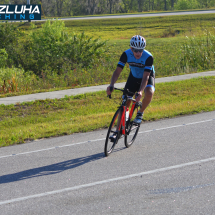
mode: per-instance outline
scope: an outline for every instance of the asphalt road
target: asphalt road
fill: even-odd
[[[11,147],[0,148],[0,214],[8,215],[38,214],[110,214],[172,214],[196,214],[215,214],[215,135],[214,131],[215,125],[215,112],[208,112],[199,114],[151,122],[143,123],[134,145],[127,150],[124,146],[123,141],[119,142],[115,151],[107,158],[103,155],[104,142],[107,130],[100,130],[88,133],[71,135],[55,138],[45,139]]]

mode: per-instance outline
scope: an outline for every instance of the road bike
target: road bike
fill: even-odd
[[[108,156],[113,152],[114,148],[118,142],[118,140],[124,137],[124,143],[127,148],[129,148],[133,143],[138,133],[141,124],[137,124],[133,122],[134,118],[133,115],[136,109],[138,112],[138,108],[143,104],[140,102],[136,102],[136,100],[132,98],[133,94],[127,90],[123,89],[113,88],[116,90],[122,91],[123,93],[122,99],[122,103],[121,105],[116,112],[111,122],[107,133],[104,150],[105,154],[105,156]],[[126,117],[126,105],[129,100],[133,101],[132,102],[131,108],[129,112],[129,116]]]

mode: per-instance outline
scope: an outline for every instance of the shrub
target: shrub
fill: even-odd
[[[7,64],[9,66],[11,66],[15,64],[18,64],[17,52],[18,42],[19,38],[22,34],[19,30],[14,24],[9,23],[5,22],[7,23],[0,23],[0,49],[5,49],[8,55]]]
[[[43,24],[41,29],[34,29],[32,33],[27,36],[25,41],[21,44],[19,54],[20,58],[20,62],[22,66],[26,71],[29,70],[33,71],[35,74],[40,75],[42,71],[52,71],[61,74],[70,70],[71,69],[75,69],[77,65],[86,68],[90,67],[100,60],[104,54],[107,50],[106,45],[106,41],[100,41],[100,39],[94,39],[91,37],[86,36],[84,32],[80,34],[76,34],[74,33],[68,34],[64,22],[59,20],[52,21],[48,20]]]
[[[162,37],[172,37],[176,35],[178,31],[172,28],[172,26],[170,26],[165,30],[164,31]]]
[[[5,67],[7,63],[8,55],[5,49],[0,49],[0,68]]]
[[[195,9],[200,8],[200,6],[197,0],[178,0],[174,7],[174,9],[178,10],[182,10]]]
[[[26,73],[25,72],[23,69],[13,68],[4,68],[6,69],[1,68],[0,71],[0,93],[20,92],[26,92],[35,88],[34,85],[38,85],[38,81],[37,76],[30,72]]]
[[[187,68],[194,70],[198,70],[200,71],[215,68],[215,35],[214,35],[208,31],[205,31],[205,36],[203,37],[192,37],[188,38],[188,36],[186,42],[181,48],[181,57],[180,66],[183,70]]]

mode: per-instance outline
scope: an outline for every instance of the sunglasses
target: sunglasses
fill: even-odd
[[[142,53],[143,51],[143,49],[137,49],[133,48],[132,50],[136,53],[138,52]]]

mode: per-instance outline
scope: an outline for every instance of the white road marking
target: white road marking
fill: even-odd
[[[213,157],[211,158],[206,159],[190,162],[186,163],[172,166],[167,167],[153,170],[148,171],[134,174],[132,174],[120,177],[104,180],[86,184],[81,185],[52,191],[42,193],[18,198],[2,201],[1,200],[0,205],[10,204],[13,203],[31,199],[36,198],[43,197],[51,195],[53,195],[69,191],[78,190],[83,188],[87,188],[108,183],[113,182],[124,180],[136,177],[140,177],[140,176],[152,174],[176,169],[193,165],[195,165],[207,162],[214,161],[215,161],[215,157]]]
[[[32,151],[20,153],[8,155],[2,156],[0,156],[0,160],[2,158],[12,157],[15,156],[28,154],[40,152],[44,151],[53,150],[58,148],[69,147],[82,144],[94,142],[100,141],[102,140],[102,141],[106,139],[107,138],[102,138],[102,139],[98,139],[92,140],[76,143],[66,145],[58,146],[53,147],[39,150]],[[169,129],[176,128],[184,126],[195,125],[195,124],[204,123],[208,122],[215,121],[215,119],[211,119],[207,120],[201,121],[190,123],[179,125],[168,127],[161,128],[157,129],[148,130],[146,131],[140,132],[137,134],[140,134],[156,131]]]
[[[140,132],[138,132],[138,134],[150,132],[155,131],[163,130],[175,128],[186,126],[197,124],[202,123],[214,121],[215,119],[211,119],[209,120],[201,121],[190,123],[179,125],[168,127],[166,127],[158,129],[154,129],[146,131]]]
[[[0,159],[3,158],[10,157],[14,156],[21,155],[29,154],[39,152],[51,150],[65,147],[69,147],[71,146],[78,145],[86,143],[95,142],[102,140],[105,140],[105,138],[101,139],[99,139],[87,141],[76,143],[65,145],[61,146],[57,146],[49,148],[38,150],[26,152],[14,154],[2,156],[1,155]]]

